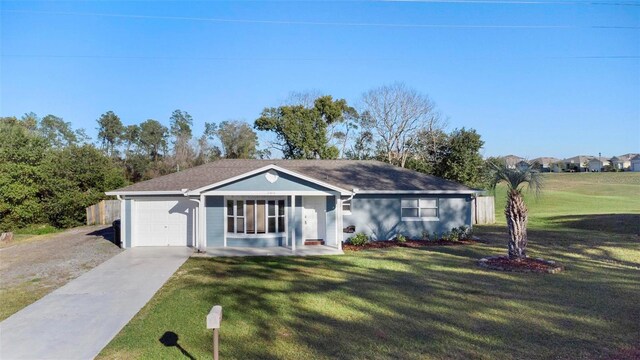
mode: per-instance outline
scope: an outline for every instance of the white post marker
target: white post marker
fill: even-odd
[[[207,329],[213,329],[213,359],[218,360],[218,342],[219,330],[222,318],[222,307],[218,305],[213,306],[210,312],[206,317]]]

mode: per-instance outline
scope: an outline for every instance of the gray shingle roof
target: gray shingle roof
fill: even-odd
[[[193,190],[226,180],[245,173],[273,164],[277,166],[349,191],[356,187],[361,190],[396,191],[424,190],[447,191],[471,191],[474,190],[461,184],[434,176],[402,168],[378,161],[334,160],[220,160],[168,175],[137,183],[114,191],[118,192],[133,191],[179,191],[183,189]]]

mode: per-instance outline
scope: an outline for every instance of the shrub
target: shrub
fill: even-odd
[[[430,236],[428,231],[423,231],[422,234],[422,240],[428,241],[430,240]]]
[[[48,224],[33,224],[27,226],[23,228],[17,229],[13,232],[16,234],[35,235],[51,234],[52,233],[60,232],[61,230],[52,226]]]
[[[473,232],[472,228],[468,227],[463,225],[458,228],[460,232],[460,240],[467,240],[471,239]]]
[[[352,245],[357,246],[363,246],[367,243],[369,242],[369,238],[363,233],[357,233],[357,234],[349,239],[349,243]]]
[[[452,228],[452,230],[443,236],[444,239],[450,241],[458,241],[459,239],[460,234],[458,228]]]
[[[396,235],[396,241],[400,242],[401,243],[405,243],[407,240],[407,238],[403,235],[399,233],[399,234]]]

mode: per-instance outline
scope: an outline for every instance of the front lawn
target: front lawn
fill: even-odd
[[[532,229],[530,255],[563,262],[568,270],[556,275],[505,273],[481,269],[474,263],[480,256],[505,253],[506,238],[502,227],[482,227],[478,234],[490,243],[469,246],[379,249],[348,253],[344,256],[297,258],[191,258],[102,352],[100,358],[177,358],[187,354],[197,358],[211,357],[211,332],[205,329],[205,316],[213,304],[223,305],[223,323],[221,331],[221,358],[228,359],[353,359],[392,358],[413,359],[436,358],[621,358],[640,356],[640,248],[637,234],[621,234],[561,228],[552,230]],[[163,346],[158,339],[167,331],[177,333],[181,349]]]
[[[639,359],[640,352],[640,173],[607,173],[603,174],[547,174],[544,196],[537,200],[527,197],[530,212],[529,255],[562,262],[567,270],[555,275],[506,273],[482,269],[475,265],[478,258],[506,253],[507,238],[504,217],[504,188],[498,188],[496,203],[498,225],[477,227],[477,234],[488,243],[466,246],[374,249],[348,253],[344,256],[300,258],[246,258],[190,259],[102,352],[100,358],[174,358],[186,356],[177,347],[164,347],[159,340],[166,331],[177,333],[182,350],[196,358],[209,358],[211,349],[211,332],[205,329],[205,316],[215,303],[223,306],[223,323],[221,331],[221,359],[378,359],[387,358],[410,359],[529,359],[542,358],[565,359]]]

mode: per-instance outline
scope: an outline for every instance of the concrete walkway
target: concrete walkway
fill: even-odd
[[[201,257],[237,257],[260,256],[306,256],[329,255],[340,255],[344,254],[342,250],[333,247],[325,246],[300,246],[294,251],[286,247],[267,247],[261,248],[239,247],[213,248],[207,248],[205,254],[194,254],[194,256]]]
[[[93,359],[151,298],[168,279],[188,258],[193,253],[191,248],[165,247],[128,249],[46,296],[0,323],[0,359]]]

